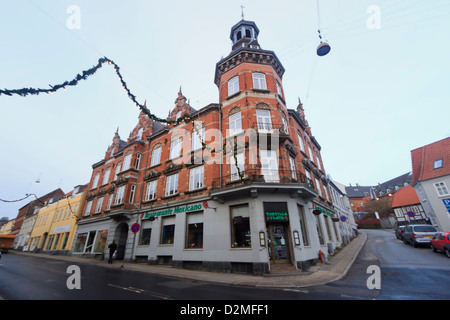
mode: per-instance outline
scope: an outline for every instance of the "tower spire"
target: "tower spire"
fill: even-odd
[[[244,19],[244,9],[245,7],[241,5],[240,8],[241,6],[241,17],[243,21]]]

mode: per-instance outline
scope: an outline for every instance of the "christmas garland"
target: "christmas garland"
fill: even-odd
[[[191,115],[187,113],[175,120],[162,119],[151,113],[149,109],[144,105],[140,104],[137,100],[135,95],[131,93],[131,92],[123,78],[120,72],[120,67],[112,60],[106,57],[104,57],[99,59],[97,64],[91,68],[80,73],[72,80],[63,82],[62,84],[50,85],[50,89],[35,88],[9,89],[0,90],[0,97],[2,94],[7,96],[18,95],[24,97],[28,95],[38,95],[41,93],[52,94],[60,90],[66,90],[66,87],[71,86],[76,86],[80,81],[85,80],[89,77],[95,74],[98,70],[102,68],[103,64],[113,65],[116,73],[119,78],[122,85],[128,96],[136,106],[154,122],[156,121],[169,124],[178,124],[183,121],[187,123],[191,120]],[[203,147],[206,148],[213,153],[217,153],[215,149],[211,150],[203,140],[194,123],[193,127],[194,130],[199,137]],[[242,183],[244,183],[243,179],[243,175],[241,172],[237,162],[237,156],[233,151],[237,171]],[[227,144],[227,140],[226,138],[222,148],[220,152],[225,150]]]

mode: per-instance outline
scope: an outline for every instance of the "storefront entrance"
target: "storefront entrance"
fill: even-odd
[[[289,234],[288,230],[290,225],[283,223],[271,223],[267,224],[268,244],[269,256],[271,264],[286,264],[290,263],[289,242]]]

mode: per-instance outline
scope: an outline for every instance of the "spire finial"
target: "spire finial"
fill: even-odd
[[[241,5],[240,8],[241,6],[241,15],[243,21],[244,19],[244,9],[245,7]]]

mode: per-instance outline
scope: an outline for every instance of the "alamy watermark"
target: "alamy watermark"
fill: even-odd
[[[366,25],[369,30],[372,30],[381,29],[381,10],[379,6],[377,5],[371,5],[367,8],[366,13],[370,15],[366,21]]]
[[[75,5],[71,5],[67,7],[66,12],[69,16],[66,20],[66,24],[67,28],[71,30],[76,29],[81,29],[81,10],[79,6]]]
[[[366,285],[369,290],[377,289],[381,289],[381,270],[379,266],[375,265],[371,265],[367,268],[366,272],[367,274],[371,274],[368,278],[366,282]]]
[[[81,271],[79,266],[75,265],[69,265],[66,271],[67,274],[71,274],[68,278],[66,282],[66,285],[69,290],[71,290],[75,289],[80,290],[81,288]]]

